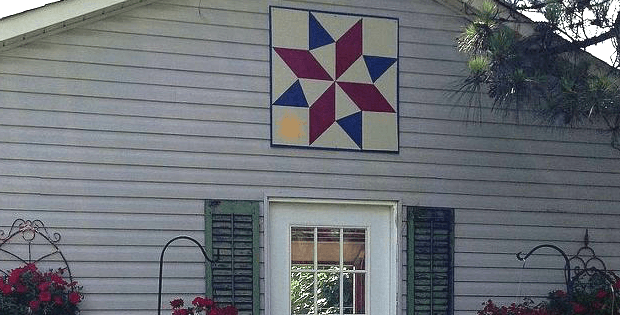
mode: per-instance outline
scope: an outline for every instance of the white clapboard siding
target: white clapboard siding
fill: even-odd
[[[456,84],[465,74],[465,57],[456,50],[454,40],[467,21],[459,14],[441,5],[441,1],[377,0],[163,0],[0,52],[0,229],[7,231],[14,218],[40,219],[62,235],[60,245],[86,293],[83,315],[153,315],[156,309],[158,262],[163,243],[183,233],[204,241],[204,199],[261,200],[266,196],[350,199],[398,200],[403,204],[455,208],[455,315],[474,314],[488,298],[511,303],[525,295],[543,295],[551,289],[562,288],[561,259],[548,250],[531,257],[525,266],[514,255],[542,243],[554,243],[574,255],[588,228],[592,246],[613,270],[620,269],[620,215],[620,154],[608,147],[608,136],[593,129],[550,129],[525,120],[520,123],[494,116],[488,101],[479,108],[468,108],[467,99],[455,98]],[[270,148],[269,5],[399,18],[399,108],[400,150],[397,154]],[[191,244],[182,241],[168,250],[164,272],[164,303],[177,296],[189,298],[203,291],[205,267],[200,252]],[[406,261],[402,261],[401,310],[406,311]],[[261,240],[261,298],[264,304],[264,240]],[[402,257],[406,257],[406,234],[401,234]],[[484,123],[470,123],[479,113],[485,117]]]

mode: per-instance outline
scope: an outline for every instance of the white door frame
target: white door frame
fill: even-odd
[[[272,197],[266,196],[264,200],[264,253],[263,253],[265,268],[265,315],[289,315],[287,314],[271,314],[271,288],[271,283],[270,252],[270,230],[271,232],[269,211],[271,203],[298,203],[321,204],[336,205],[340,204],[355,205],[370,205],[387,206],[391,208],[390,222],[391,236],[390,249],[391,263],[389,267],[390,281],[390,291],[389,295],[391,300],[389,312],[380,315],[396,315],[399,302],[400,276],[400,257],[399,252],[400,248],[399,225],[399,216],[400,202],[396,201],[347,200],[331,199],[295,198]]]

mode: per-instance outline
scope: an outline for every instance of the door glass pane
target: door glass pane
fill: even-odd
[[[311,314],[315,314],[314,309],[314,272],[291,272],[291,313],[296,315]]]
[[[364,273],[345,273],[344,277],[343,286],[343,314],[365,314],[365,307],[366,291],[365,280],[366,278]]]
[[[335,268],[339,268],[340,264],[340,228],[317,228],[317,247],[318,269],[325,269],[332,270]]]
[[[354,270],[365,270],[365,229],[343,229],[343,251],[344,265],[353,267]]]
[[[340,277],[339,273],[325,272],[319,272],[317,275],[317,302],[318,314],[340,314],[339,305],[340,307]]]
[[[308,265],[313,266],[314,254],[314,228],[310,227],[291,227],[291,253],[292,267]]]
[[[291,259],[290,284],[291,314],[365,314],[366,287],[365,279],[368,272],[365,267],[366,233],[365,228],[345,228],[307,227],[291,227]]]

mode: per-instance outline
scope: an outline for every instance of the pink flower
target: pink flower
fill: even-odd
[[[37,300],[33,300],[29,302],[29,306],[32,311],[33,309],[33,311],[38,309],[40,304],[41,303]]]
[[[6,284],[4,285],[2,285],[1,290],[4,295],[8,295],[12,293],[13,289],[14,288],[10,285]]]
[[[68,294],[68,299],[71,304],[78,304],[81,300],[81,295],[77,292],[72,292]]]
[[[39,296],[40,301],[44,302],[48,302],[51,301],[51,293],[48,291],[44,291],[40,293]]]
[[[189,310],[185,309],[177,309],[173,311],[172,315],[188,315],[190,314]]]
[[[40,291],[45,291],[49,290],[50,284],[52,283],[48,282],[44,282],[40,283],[37,287],[39,290]]]
[[[183,306],[184,304],[184,302],[181,298],[170,301],[170,306],[171,304],[172,308],[176,308],[175,309]]]
[[[196,297],[192,302],[193,305],[200,307],[212,307],[215,303],[210,299],[202,297]]]
[[[234,306],[230,305],[228,306],[227,306],[223,309],[222,310],[221,315],[238,315],[238,311]]]
[[[62,305],[63,304],[63,300],[61,296],[57,295],[54,295],[53,298],[54,303],[58,305]]]
[[[10,275],[9,274],[8,282],[10,285],[14,285],[18,283],[20,279],[21,275],[23,271],[21,268],[17,268],[13,270],[12,271]]]
[[[15,292],[20,293],[26,293],[28,290],[28,288],[24,285],[20,283],[19,283],[15,285]]]
[[[601,299],[605,298],[607,296],[607,292],[603,290],[599,290],[597,294],[596,293],[596,298]]]
[[[578,314],[582,314],[587,312],[587,308],[579,303],[573,302],[572,305],[573,305],[573,309],[574,313]]]

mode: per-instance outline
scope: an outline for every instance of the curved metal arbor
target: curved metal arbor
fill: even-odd
[[[50,260],[55,256],[59,257],[63,266],[61,269],[68,272],[70,282],[73,282],[72,274],[67,261],[64,255],[57,245],[62,236],[57,232],[51,234],[41,220],[33,220],[15,219],[7,235],[4,230],[0,230],[0,252],[7,254],[14,259],[24,264],[38,263],[49,258]],[[11,245],[24,245],[27,249],[27,254],[18,252],[10,249]],[[33,254],[33,248],[47,247],[50,249],[41,253]],[[45,241],[42,243],[35,243],[39,236]],[[3,274],[7,275],[6,271],[0,270]]]
[[[542,244],[535,247],[525,255],[521,252],[516,254],[517,260],[524,261],[530,257],[533,253],[542,248],[550,248],[555,250],[565,259],[564,272],[566,292],[571,295],[575,287],[584,276],[589,279],[594,276],[599,276],[603,278],[609,286],[612,293],[616,293],[613,285],[620,279],[612,272],[608,271],[606,265],[603,260],[596,255],[594,250],[589,245],[589,236],[587,228],[584,237],[584,245],[578,250],[576,254],[570,257],[560,248],[551,244]],[[615,294],[612,294],[612,309],[614,309],[615,301]]]

